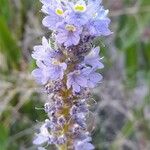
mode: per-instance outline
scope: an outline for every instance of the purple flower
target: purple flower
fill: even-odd
[[[38,145],[40,145],[44,143],[48,142],[48,141],[50,137],[50,135],[47,128],[46,128],[45,124],[43,125],[42,125],[40,129],[40,133],[36,135],[36,137],[33,142],[33,144]]]
[[[75,121],[81,128],[86,129],[87,125],[86,127],[86,122],[85,113],[79,113],[75,115],[74,118]]]
[[[109,27],[110,20],[108,19],[102,19],[104,20],[99,20],[93,21],[93,20],[88,23],[87,27],[89,31],[90,35],[95,36],[107,36],[113,33],[109,30],[108,26]]]
[[[43,37],[42,40],[42,45],[40,45],[34,46],[33,50],[34,49],[32,56],[33,58],[39,61],[43,61],[47,59],[49,59],[53,56],[55,51],[53,50],[45,37]]]
[[[68,89],[72,87],[73,92],[80,92],[81,88],[81,87],[85,87],[83,88],[87,87],[87,80],[86,75],[84,71],[86,70],[84,69],[82,70],[76,70],[68,74],[67,81],[67,87]]]
[[[61,23],[58,27],[57,29],[56,40],[59,44],[64,44],[64,46],[68,47],[73,45],[77,45],[79,43],[80,39],[80,35],[82,31],[82,28],[83,27],[79,28],[78,27],[71,24],[63,23]]]
[[[51,80],[54,80],[63,79],[64,74],[64,70],[65,71],[67,67],[66,63],[63,63],[62,61],[62,63],[57,60],[57,59],[54,58],[49,61],[46,61],[45,63],[48,69],[49,76]]]
[[[98,82],[99,84],[102,79],[103,78],[102,75],[96,72],[94,71],[96,70],[90,69],[89,68],[85,71],[87,71],[87,85],[89,88],[93,88],[97,86]]]
[[[92,68],[101,69],[105,66],[100,62],[101,58],[100,59],[99,54],[100,48],[98,47],[94,48],[93,48],[88,55],[85,56],[83,64],[84,62],[86,65],[90,65]]]
[[[89,87],[90,88],[94,88],[97,84],[98,83],[101,81],[102,77],[99,73],[95,72],[95,70],[91,69],[93,68],[88,67],[86,68],[85,68],[81,70],[76,70],[68,74],[67,81],[67,87],[68,89],[72,87],[73,92],[80,92],[81,88]]]
[[[50,0],[52,1],[46,0],[42,1],[43,5],[44,4],[42,8],[42,11],[48,15],[43,19],[43,21],[42,22],[44,26],[48,27],[51,30],[56,30],[57,24],[63,21],[65,14],[65,10],[62,8],[61,3],[57,2],[59,1]]]
[[[71,7],[68,11],[68,15],[66,16],[66,20],[72,24],[73,24],[80,27],[83,25],[84,25],[88,22],[89,18],[89,14],[86,12],[88,11],[87,8],[85,1],[81,0],[79,1],[75,4],[71,3]]]
[[[42,10],[47,16],[43,19],[43,25],[47,27],[51,30],[52,35],[49,42],[44,36],[42,40],[42,45],[35,46],[32,56],[36,61],[37,67],[32,73],[37,82],[44,85],[47,93],[49,96],[43,108],[48,115],[48,119],[46,119],[44,125],[40,128],[40,132],[36,136],[33,143],[39,146],[46,144],[49,145],[53,144],[59,149],[63,148],[67,149],[84,150],[92,150],[95,148],[91,143],[91,137],[89,136],[88,127],[86,123],[87,115],[89,112],[89,105],[88,101],[91,94],[90,89],[95,88],[102,78],[101,74],[96,71],[104,67],[100,60],[99,54],[100,48],[96,47],[91,49],[91,43],[94,38],[98,36],[105,36],[111,34],[111,32],[108,27],[111,22],[107,16],[108,10],[104,10],[101,4],[101,0],[75,0],[72,2],[64,0],[39,0],[43,3]],[[42,147],[39,147],[38,150],[46,150]],[[49,44],[52,43],[52,46]]]
[[[89,35],[96,36],[107,36],[111,34],[112,34],[112,33],[109,28],[110,20],[107,16],[108,12],[108,10],[104,10],[102,6],[99,11],[97,13],[93,14],[93,18],[87,23],[86,28],[89,32],[91,34]]]
[[[67,140],[65,135],[60,135],[62,136],[58,137],[57,143],[60,145],[63,145],[66,141]]]
[[[40,67],[32,71],[32,76],[35,78],[38,83],[42,84],[46,84],[50,78],[48,71],[49,73],[49,71],[47,67],[40,61],[35,62],[37,63],[37,66]]]
[[[60,116],[58,119],[58,124],[62,126],[65,125],[66,121],[65,117],[64,116]]]
[[[89,137],[85,139],[80,141],[75,142],[74,146],[75,148],[75,150],[93,150],[94,148],[94,146],[89,142],[91,142],[91,138]]]
[[[51,3],[53,1],[51,0],[40,0],[42,4],[47,4],[47,5]]]
[[[101,4],[102,0],[88,0],[88,4],[93,4],[91,5],[97,4],[99,6]],[[94,7],[94,6],[93,5],[93,7]]]
[[[37,82],[41,84],[45,84],[50,80],[58,80],[63,78],[64,72],[65,71],[67,67],[66,63],[61,63],[55,59],[51,59],[51,61],[45,61],[44,63],[40,61],[37,61],[37,66],[40,67],[32,71],[32,75],[36,80]]]
[[[97,73],[92,73],[89,75],[88,86],[88,87],[93,88],[95,88],[96,87],[98,83],[101,83],[99,82],[103,79],[102,78],[101,74]]]

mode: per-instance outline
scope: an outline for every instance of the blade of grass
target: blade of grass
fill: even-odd
[[[2,51],[6,57],[6,58],[8,62],[9,67],[10,65],[10,69],[12,68],[19,69],[20,60],[21,56],[21,52],[16,40],[13,38],[12,34],[9,29],[6,23],[4,18],[2,17],[0,17],[0,44],[1,46],[0,51]]]

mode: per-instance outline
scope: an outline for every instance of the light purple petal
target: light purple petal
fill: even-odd
[[[90,53],[86,56],[85,55],[84,63],[87,65],[89,65],[94,68],[101,69],[105,66],[99,61],[101,60],[99,55],[99,51],[100,51],[99,47],[95,47],[97,48],[93,48]]]
[[[63,21],[59,18],[61,17],[59,17],[55,14],[53,13],[49,15],[44,18],[42,22],[44,26],[48,27],[50,30],[55,30],[56,28],[57,23]]]
[[[64,45],[68,47],[72,45],[77,45],[79,43],[80,37],[78,34],[72,33],[70,34],[68,34],[67,38],[64,44]]]
[[[40,145],[48,141],[48,137],[46,137],[40,134],[39,133],[35,139],[34,138],[33,144],[38,145]]]
[[[63,42],[67,41],[67,36],[66,32],[61,32],[63,33],[58,33],[56,36],[56,41],[60,44],[65,43]]]
[[[89,74],[94,70],[92,68],[88,67],[86,68],[85,68],[81,70],[82,74],[82,75],[87,76],[91,75]]]
[[[40,68],[33,70],[32,74],[37,81],[38,83],[42,84],[46,84],[49,79],[49,77],[48,68],[40,61],[38,61],[36,62],[38,67]]]
[[[89,75],[88,86],[89,87],[94,88],[102,79],[102,78],[101,74],[97,73],[92,73]]]
[[[73,82],[72,87],[74,92],[80,92],[80,87],[77,83]]]
[[[44,66],[43,62],[39,61],[36,61],[37,66],[40,68],[45,68],[45,64]]]
[[[90,75],[90,80],[96,83],[97,83],[103,79],[101,78],[103,78],[101,74],[97,73],[94,73]]]
[[[60,65],[63,69],[64,70],[68,69],[67,68],[67,67],[66,63],[61,63]]]
[[[39,84],[42,84],[42,70],[40,69],[36,69],[34,70],[33,70],[31,74]]]
[[[50,46],[46,38],[44,36],[42,39],[42,45],[45,47],[50,47]]]
[[[94,50],[94,56],[99,56],[100,48],[99,46],[92,49],[93,52]]]
[[[42,4],[50,4],[52,0],[40,0]]]
[[[91,141],[84,140],[82,141],[78,141],[75,146],[75,150],[92,150],[96,148],[90,143],[89,142]]]
[[[83,87],[87,87],[87,79],[83,76],[78,76],[75,78],[75,82],[79,85]]]

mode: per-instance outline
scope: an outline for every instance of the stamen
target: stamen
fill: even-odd
[[[60,63],[58,60],[54,59],[52,59],[52,64],[55,65],[59,65]]]
[[[74,7],[74,10],[78,12],[84,12],[86,9],[87,8],[83,5],[76,4]]]
[[[65,26],[65,29],[69,31],[74,32],[76,31],[76,27],[72,25],[69,25],[69,24]]]
[[[58,9],[55,10],[55,13],[60,16],[61,16],[65,13],[64,12],[63,10],[58,8]]]

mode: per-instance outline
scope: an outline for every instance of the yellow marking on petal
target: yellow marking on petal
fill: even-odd
[[[76,27],[73,25],[69,25],[69,24],[65,26],[65,29],[69,31],[74,32],[76,31]]]
[[[58,60],[54,59],[52,59],[52,64],[55,65],[59,65],[60,63]]]
[[[80,12],[84,12],[86,9],[87,8],[83,5],[76,4],[74,7],[74,10]]]
[[[61,9],[56,9],[55,12],[57,15],[62,16],[64,13],[65,12]]]

